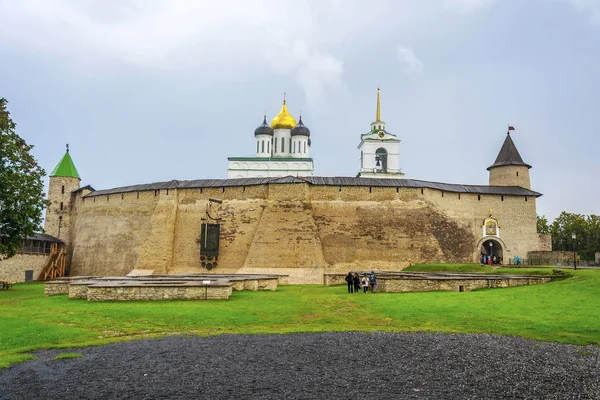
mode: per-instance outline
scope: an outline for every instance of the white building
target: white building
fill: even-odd
[[[376,120],[371,123],[371,128],[370,132],[361,135],[361,140],[358,148],[361,152],[359,177],[389,178],[400,179],[404,177],[399,165],[399,146],[400,140],[393,134],[387,131],[385,122],[381,121],[380,114],[380,92],[378,87],[377,98],[377,103]]]
[[[313,176],[314,167],[313,159],[308,156],[311,143],[310,136],[310,130],[303,124],[301,115],[298,123],[289,113],[286,106],[285,96],[280,113],[272,121],[270,127],[267,123],[265,114],[263,122],[254,132],[256,143],[256,156],[242,157],[228,157],[228,178],[269,177],[276,177],[291,176],[306,177]]]

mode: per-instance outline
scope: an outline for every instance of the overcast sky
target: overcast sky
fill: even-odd
[[[355,176],[359,167],[358,141],[375,117],[376,89],[381,86],[382,118],[400,140],[400,164],[407,178],[461,184],[488,184],[488,170],[504,141],[508,124],[515,126],[512,137],[525,162],[531,165],[532,189],[544,194],[538,201],[538,213],[552,220],[563,210],[584,214],[600,214],[600,141],[598,132],[600,104],[600,0],[304,0],[0,0],[0,97],[6,97],[19,134],[33,146],[36,159],[50,173],[64,153],[67,141],[83,182],[99,189],[161,181],[227,177],[227,157],[254,155],[254,132],[266,112],[269,120],[277,114],[286,91],[289,111],[297,117],[302,110],[303,120],[310,129],[316,176]]]

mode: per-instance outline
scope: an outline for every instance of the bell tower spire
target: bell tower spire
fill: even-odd
[[[376,114],[376,118],[375,122],[381,122],[380,111],[380,89],[378,86],[377,91],[377,105]]]

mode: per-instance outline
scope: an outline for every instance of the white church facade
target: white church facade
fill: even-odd
[[[228,157],[228,178],[277,177],[291,176],[302,177],[313,177],[314,167],[313,159],[308,156],[311,144],[310,131],[303,123],[301,115],[297,123],[287,109],[285,97],[279,114],[272,121],[270,126],[267,122],[265,114],[263,122],[254,132],[256,143],[256,152],[254,157]]]
[[[314,160],[308,155],[311,146],[310,131],[304,124],[301,115],[298,121],[288,112],[285,97],[282,108],[278,115],[268,125],[265,114],[262,124],[255,129],[256,151],[254,156],[228,158],[228,178],[282,177],[286,176],[303,177],[312,177],[314,173]],[[405,177],[399,165],[399,146],[400,140],[393,134],[387,131],[386,124],[381,119],[380,91],[378,87],[376,118],[371,124],[371,131],[361,135],[358,147],[360,154],[360,169],[357,176],[362,177],[391,179],[399,179]]]

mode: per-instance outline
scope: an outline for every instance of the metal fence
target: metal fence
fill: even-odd
[[[512,258],[509,258],[508,264],[511,265],[536,266],[545,266],[568,267],[573,267],[573,260],[563,259],[565,258],[559,259],[546,258],[534,259],[521,259],[519,264],[515,264]],[[595,263],[594,260],[576,260],[576,266],[599,266],[599,264]]]

